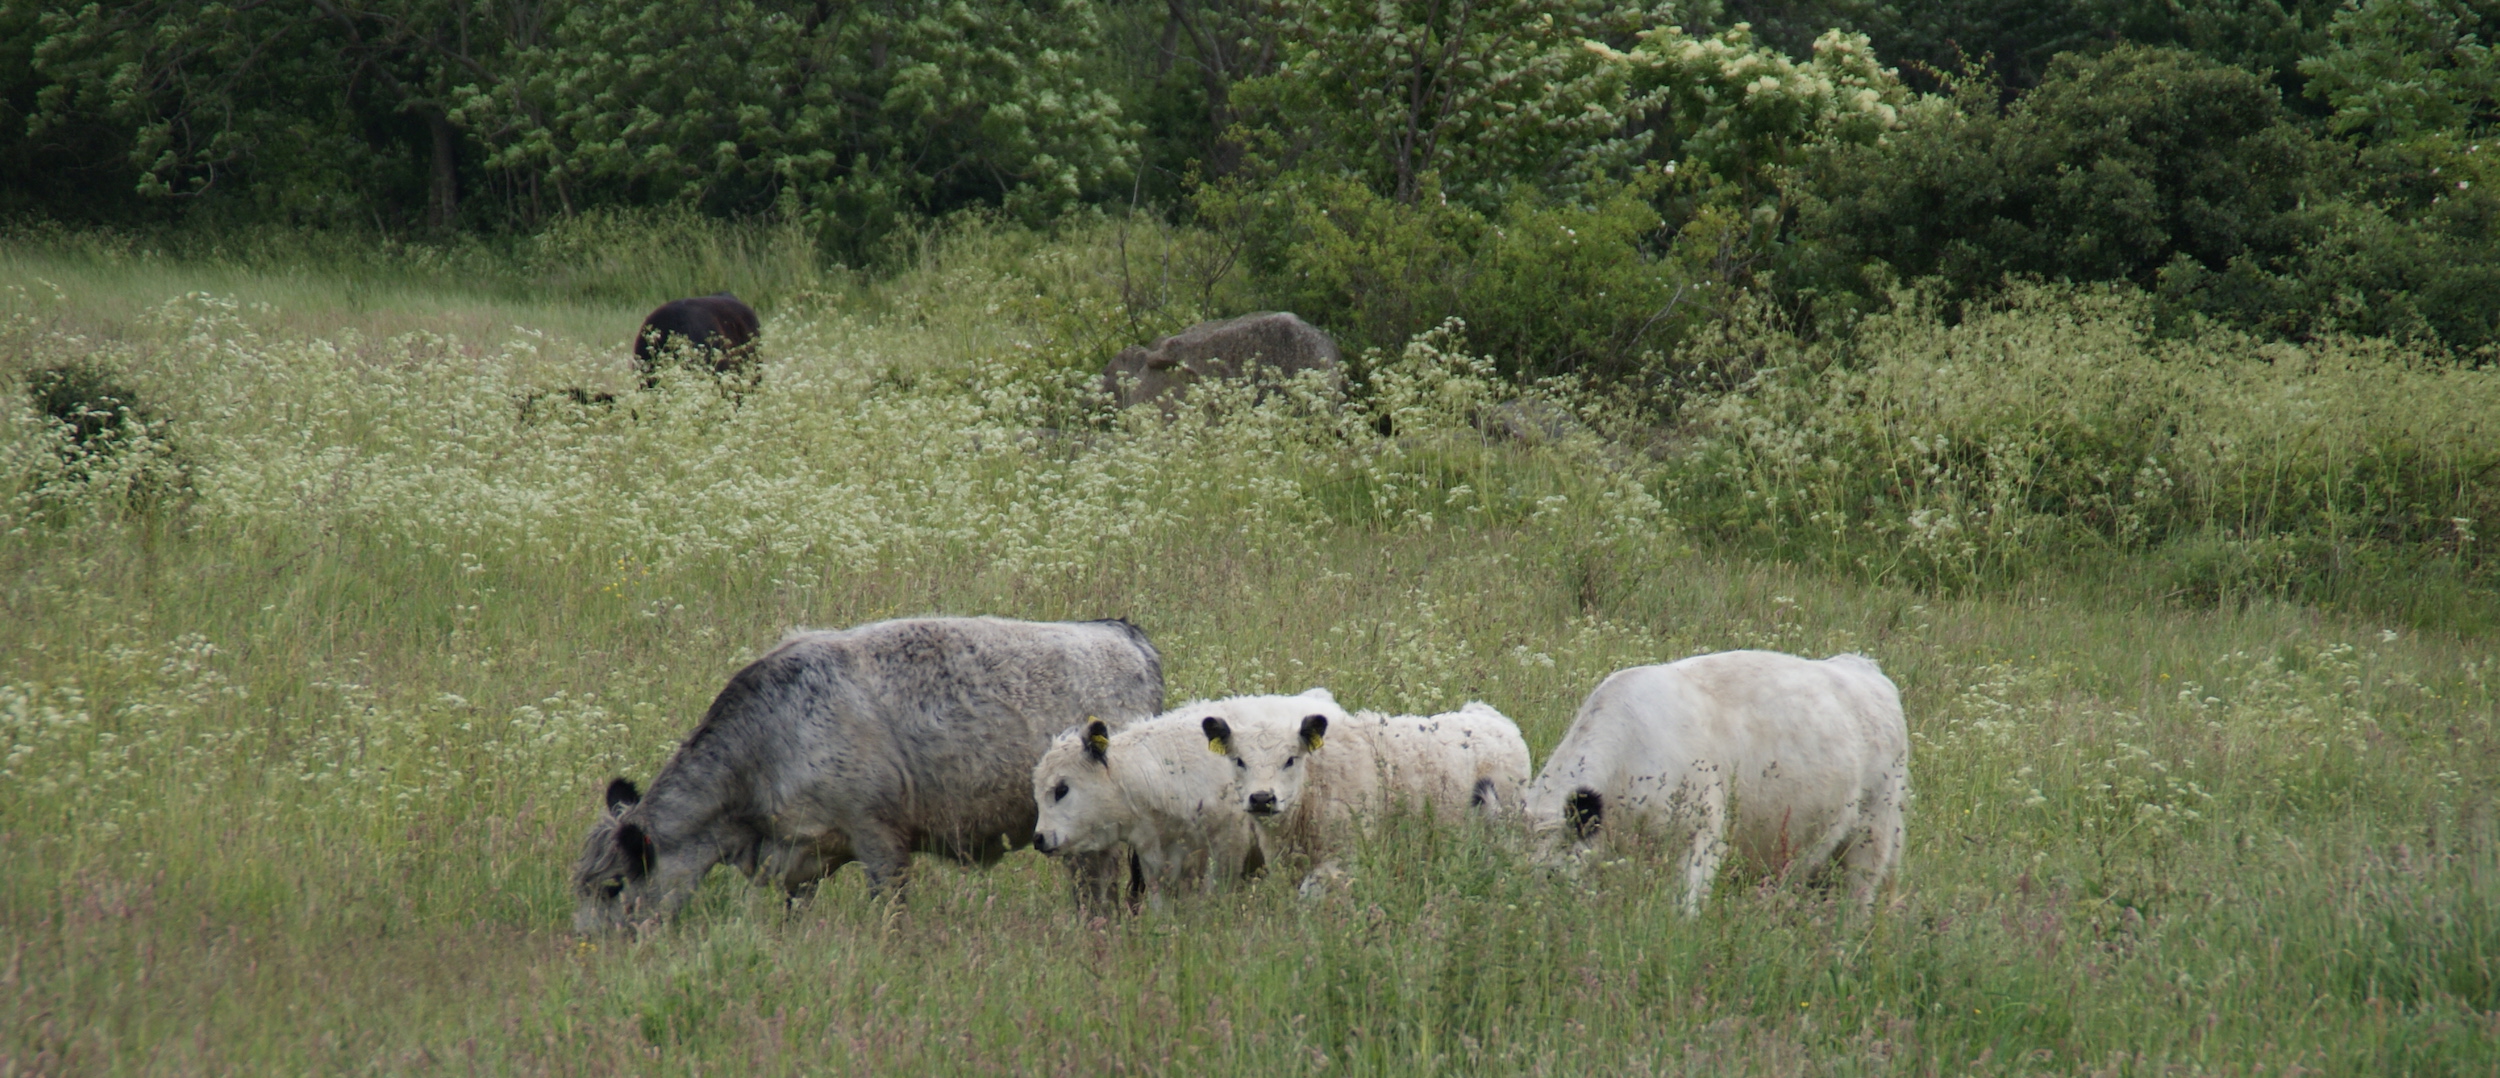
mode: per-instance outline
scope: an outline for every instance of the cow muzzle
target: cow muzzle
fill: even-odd
[[[1032,845],[1037,852],[1047,855],[1052,853],[1055,848],[1049,837],[1046,833],[1036,832],[1033,837]]]
[[[1277,797],[1270,791],[1258,791],[1249,795],[1247,801],[1247,811],[1253,816],[1274,816],[1278,811]]]

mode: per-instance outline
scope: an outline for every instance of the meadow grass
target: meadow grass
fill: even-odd
[[[0,850],[0,1073],[1329,1073],[2493,1073],[2500,1070],[2500,750],[2490,637],[2255,594],[2194,606],[2126,560],[2058,562],[1944,585],[1746,545],[1695,469],[1763,458],[1703,424],[1643,443],[1630,419],[1556,389],[1594,428],[1535,443],[1488,440],[1473,420],[1508,389],[1450,333],[1375,360],[1367,399],[1342,405],[1311,384],[1209,395],[1172,423],[1109,413],[1083,391],[1085,365],[1132,332],[1104,225],[1054,238],[967,227],[874,279],[731,252],[750,279],[837,281],[768,293],[764,384],[736,405],[692,377],[606,407],[519,408],[530,393],[571,385],[619,388],[631,323],[695,272],[663,259],[629,272],[642,233],[577,242],[569,263],[644,281],[651,295],[614,294],[505,260],[458,281],[409,271],[364,298],[258,257],[133,259],[35,237],[0,248],[0,374],[92,363],[141,391],[161,426],[114,453],[81,456],[12,389],[0,467]],[[1637,843],[1563,870],[1534,863],[1506,832],[1392,820],[1359,849],[1346,887],[1304,900],[1287,876],[1130,918],[1079,917],[1052,865],[1026,851],[983,873],[923,860],[909,907],[873,905],[851,870],[802,911],[730,877],[712,879],[680,925],[635,939],[573,939],[566,870],[609,776],[647,778],[730,673],[790,629],[925,613],[1131,618],[1164,652],[1171,700],[1327,685],[1349,706],[1427,712],[1482,698],[1518,721],[1540,760],[1595,682],[1613,668],[1731,647],[1871,654],[1904,689],[1916,792],[1901,880],[1872,918],[1823,892],[1764,890],[1733,870],[1701,918],[1676,917],[1677,884]]]

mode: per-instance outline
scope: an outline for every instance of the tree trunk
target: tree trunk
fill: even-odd
[[[449,230],[457,224],[458,174],[457,167],[458,133],[441,110],[428,108],[422,113],[431,135],[432,147],[427,219],[430,227],[440,230]]]
[[[1178,57],[1183,26],[1179,15],[1176,11],[1167,13],[1167,18],[1158,47],[1156,73],[1158,80],[1168,76]]]

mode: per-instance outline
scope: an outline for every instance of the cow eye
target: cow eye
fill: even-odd
[[[624,886],[623,878],[616,878],[603,882],[600,886],[601,894],[606,898],[611,900],[620,896]]]
[[[1234,758],[1234,762],[1239,769],[1246,769],[1246,762],[1240,758]]]
[[[1289,768],[1295,766],[1298,760],[1298,756],[1289,756],[1283,766]]]
[[[1063,800],[1069,792],[1070,786],[1064,779],[1057,782],[1051,790],[1051,795],[1053,802]]]

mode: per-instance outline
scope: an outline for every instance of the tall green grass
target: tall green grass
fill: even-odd
[[[2056,566],[2120,565],[2150,576],[2168,596],[2206,605],[2260,595],[2346,605],[2424,623],[2494,627],[2496,563],[2485,538],[2500,522],[2500,371],[2383,340],[2336,338],[2289,345],[2210,325],[2164,326],[2150,297],[2122,289],[2027,285],[1949,322],[1932,299],[1913,291],[1845,337],[1810,341],[1738,320],[1701,348],[1748,377],[1736,389],[1688,406],[1678,492],[1716,536],[1845,571],[1933,587],[1987,586]]]
[[[1694,462],[1732,460],[1724,426],[1659,431],[1557,390],[1590,427],[1533,443],[1488,439],[1476,420],[1512,390],[1449,332],[1377,360],[1365,399],[1339,403],[1312,386],[1210,394],[1172,423],[1108,413],[1085,393],[1085,367],[1133,327],[1114,226],[1046,237],[977,228],[935,238],[893,274],[769,308],[763,386],[735,406],[692,378],[601,407],[518,407],[551,386],[612,385],[638,303],[401,278],[383,306],[348,306],[274,265],[161,258],[127,281],[91,255],[18,241],[0,255],[8,434],[0,449],[0,950],[0,1071],[27,1073],[807,1072],[1662,1073],[2490,1072],[2500,1064],[2500,763],[2490,637],[2303,605],[2276,591],[2200,606],[2056,558],[1950,585],[1853,568],[1850,554],[1781,557],[1729,534]],[[1080,918],[1046,862],[1026,852],[983,874],[926,862],[910,908],[872,906],[850,872],[799,913],[732,879],[713,879],[681,925],[632,941],[570,938],[564,872],[608,776],[647,777],[732,670],[788,630],[921,612],[1132,618],[1165,652],[1172,698],[1328,686],[1352,706],[1422,712],[1483,698],[1517,719],[1540,757],[1607,670],[1725,647],[1868,652],[1903,686],[1915,745],[1910,843],[1900,884],[1871,919],[1825,893],[1764,891],[1732,875],[1702,918],[1683,921],[1655,851],[1624,849],[1564,870],[1532,863],[1508,833],[1391,821],[1358,852],[1346,887],[1306,901],[1285,878],[1135,918]],[[17,392],[32,371],[71,361],[104,370],[145,396],[164,434],[87,460]],[[625,266],[647,236],[626,232],[575,261]],[[422,327],[454,299],[479,313],[457,334]]]

